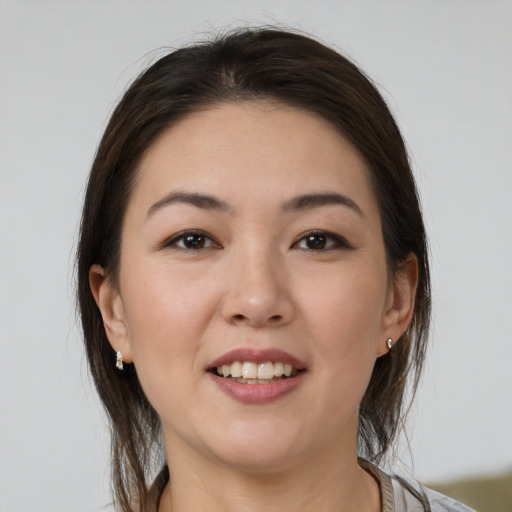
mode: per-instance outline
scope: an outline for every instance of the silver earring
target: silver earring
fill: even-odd
[[[123,360],[122,353],[119,351],[117,351],[116,356],[116,366],[119,370],[123,370]]]
[[[386,344],[387,342],[387,346],[389,350],[391,350],[393,342],[392,338],[388,338]]]

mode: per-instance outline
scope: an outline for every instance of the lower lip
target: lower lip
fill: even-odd
[[[232,398],[242,403],[249,404],[266,404],[277,400],[294,391],[300,384],[306,372],[301,372],[295,376],[279,380],[266,384],[251,384],[241,383],[231,379],[218,376],[212,373],[207,373],[220,388],[225,393]]]

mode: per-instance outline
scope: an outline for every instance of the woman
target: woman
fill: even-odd
[[[415,391],[424,359],[430,311],[430,285],[425,233],[415,185],[400,132],[377,90],[354,64],[330,49],[302,35],[265,29],[244,30],[173,52],[152,65],[128,89],[111,118],[96,155],[86,193],[78,252],[79,300],[89,363],[99,393],[111,420],[113,476],[116,507],[123,511],[259,510],[340,511],[468,510],[463,506],[422,487],[388,477],[376,467],[390,449],[405,418],[404,391],[407,381]]]

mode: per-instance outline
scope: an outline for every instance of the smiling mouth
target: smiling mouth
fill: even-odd
[[[257,363],[249,361],[236,361],[230,364],[225,364],[212,369],[211,371],[216,375],[233,381],[245,384],[267,384],[294,377],[303,371],[295,368],[289,363],[266,361],[268,362]]]

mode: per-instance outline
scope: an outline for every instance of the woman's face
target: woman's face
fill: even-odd
[[[349,449],[355,452],[359,404],[370,379],[375,360],[386,351],[386,339],[400,337],[408,322],[402,286],[388,278],[379,211],[369,180],[367,164],[353,146],[325,121],[308,113],[274,104],[225,104],[184,117],[164,133],[143,158],[123,224],[118,289],[99,278],[96,295],[113,349],[122,351],[125,361],[134,363],[144,391],[161,419],[168,452],[186,454],[255,471],[279,470]]]

